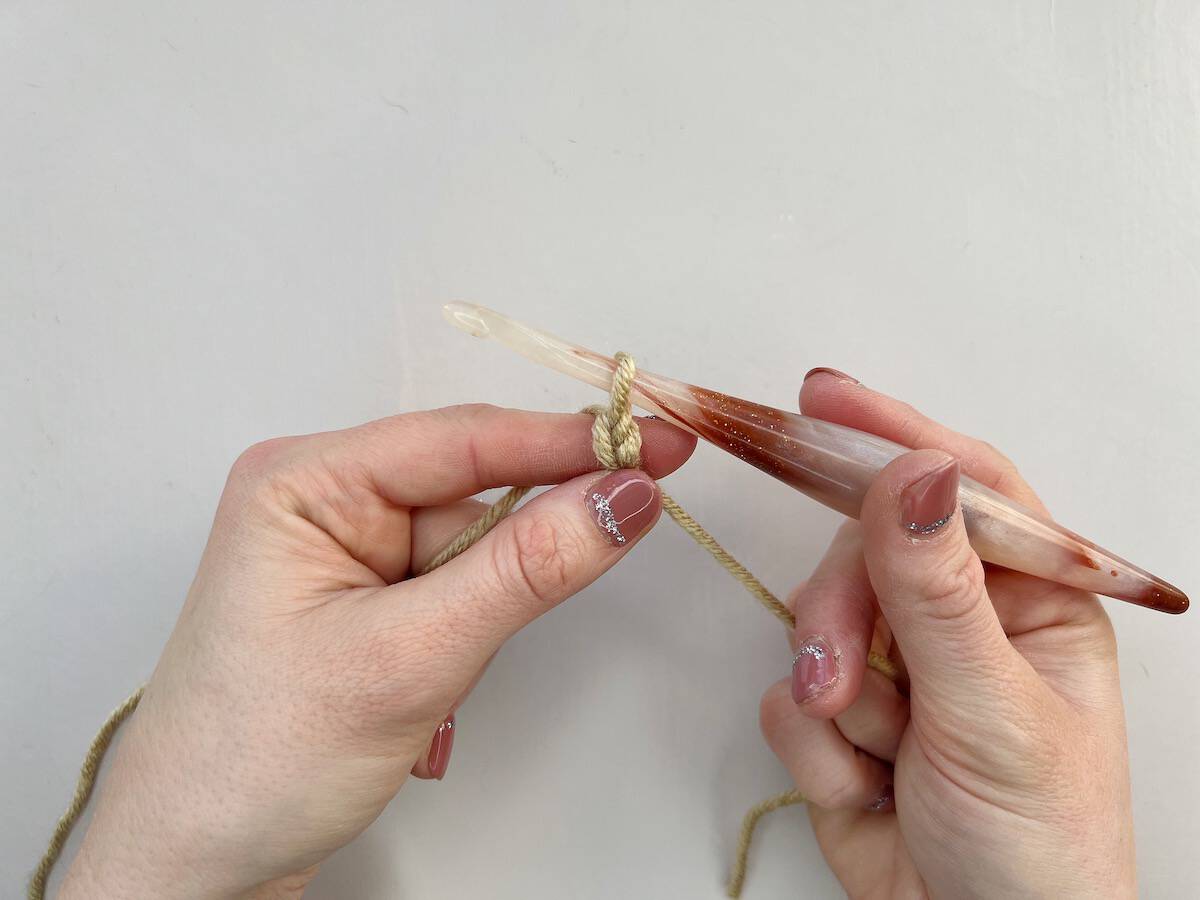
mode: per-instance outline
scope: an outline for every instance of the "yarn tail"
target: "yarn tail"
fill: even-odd
[[[44,900],[49,874],[60,856],[73,829],[80,819],[93,791],[103,759],[122,723],[134,712],[142,698],[144,691],[144,686],[134,691],[117,709],[112,712],[92,741],[82,766],[71,802],[57,824],[48,846],[30,880],[27,893],[28,900]]]

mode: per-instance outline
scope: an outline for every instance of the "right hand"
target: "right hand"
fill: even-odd
[[[789,599],[796,618],[794,675],[769,688],[762,701],[763,732],[807,798],[815,834],[827,861],[851,897],[1130,897],[1137,893],[1125,728],[1112,625],[1095,595],[982,563],[970,547],[955,497],[959,471],[1038,511],[1046,509],[1009,461],[987,444],[952,432],[903,404],[830,372],[807,378],[800,399],[804,413],[874,433],[918,449],[895,460],[880,473],[864,500],[860,521],[845,523],[814,573]],[[871,648],[890,655],[902,671],[895,684],[864,664]],[[949,512],[949,521],[923,535],[906,526],[933,523]]]

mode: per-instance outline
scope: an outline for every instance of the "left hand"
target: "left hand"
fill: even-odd
[[[322,860],[370,824],[411,774],[441,778],[448,760],[454,713],[497,650],[516,631],[596,579],[623,556],[658,519],[660,498],[652,478],[676,470],[694,449],[694,438],[662,422],[640,419],[645,471],[598,472],[591,448],[591,417],[465,406],[398,416],[339,432],[269,441],[248,449],[233,467],[196,577],[174,631],[120,744],[85,839],[63,885],[60,898],[161,898],[298,897]],[[510,485],[559,484],[510,515],[468,551],[427,575],[409,578],[487,508],[467,498],[485,489]],[[597,494],[609,501],[612,516],[591,500]]]

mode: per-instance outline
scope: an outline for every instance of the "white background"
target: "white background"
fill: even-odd
[[[151,670],[192,575],[229,462],[258,438],[346,426],[401,410],[467,401],[571,411],[600,394],[449,329],[438,312],[447,298],[479,301],[597,349],[632,351],[647,368],[788,408],[809,366],[836,365],[1013,455],[1061,521],[1190,591],[1197,591],[1200,226],[1200,20],[1190,2],[604,2],[106,3],[12,0],[0,7],[0,548],[0,878],[10,896],[28,874],[69,794],[83,750],[104,715]],[[464,709],[448,779],[409,785],[369,832],[327,864],[309,893],[314,898],[719,897],[742,809],[788,784],[757,732],[757,697],[791,662],[779,627],[681,533],[665,522],[617,571],[513,640]],[[1197,613],[1176,619],[1113,602],[1128,710],[1141,881],[1146,897],[1195,897],[1200,722]],[[766,581],[782,591],[809,572],[837,516],[708,447],[667,486]],[[799,809],[772,817],[756,851],[747,897],[838,896]]]

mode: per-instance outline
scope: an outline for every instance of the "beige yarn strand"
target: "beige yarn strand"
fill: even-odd
[[[633,419],[630,398],[636,367],[633,358],[624,353],[617,353],[609,405],[592,405],[583,410],[593,416],[593,450],[602,467],[610,470],[640,467],[641,434]],[[135,710],[144,689],[140,688],[109,717],[89,748],[71,804],[61,819],[29,885],[28,900],[43,900],[47,878],[92,792],[101,761],[121,723]],[[790,629],[795,627],[795,617],[785,605],[672,498],[662,492],[662,507],[673,520],[750,592],[751,596]],[[511,512],[532,488],[525,485],[511,488],[478,519],[435,556],[418,574],[430,572],[468,549]],[[727,887],[728,897],[739,898],[746,876],[749,851],[757,824],[763,816],[782,807],[802,803],[806,799],[793,788],[756,805],[745,816],[739,836],[735,861]],[[897,671],[889,658],[874,652],[868,655],[868,666],[894,680]]]
[[[782,807],[804,803],[806,799],[798,790],[792,789],[779,794],[754,806],[746,813],[740,831],[734,866],[731,872],[727,886],[727,895],[732,898],[740,897],[747,871],[749,850],[757,824],[762,817]]]
[[[531,491],[531,487],[514,487],[508,491],[477,520],[469,526],[435,556],[418,574],[423,575],[439,567],[457,556],[474,544],[514,509],[518,502]]]
[[[57,824],[48,846],[30,880],[27,893],[28,900],[43,900],[49,875],[60,856],[71,833],[81,816],[92,794],[102,761],[120,726],[136,709],[143,695],[144,687],[139,687],[110,715],[94,738],[85,757],[71,802]]]

